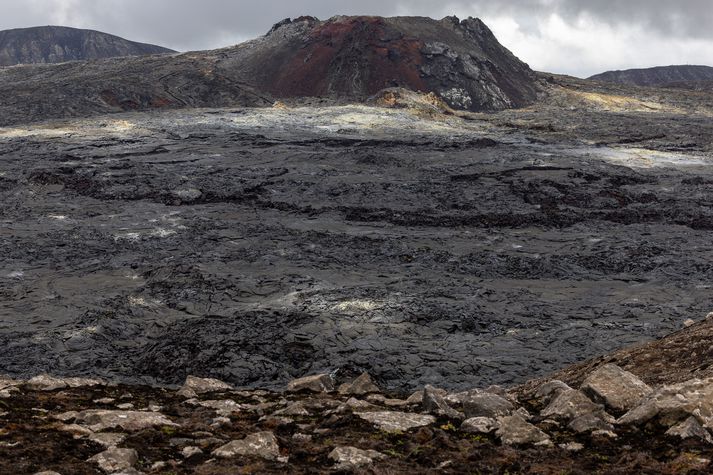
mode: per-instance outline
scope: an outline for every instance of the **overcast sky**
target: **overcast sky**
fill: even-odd
[[[480,17],[489,25],[501,42],[535,69],[584,77],[607,70],[673,64],[704,64],[713,66],[713,0],[382,0],[26,0],[0,0],[0,29],[45,25],[62,25],[100,30],[137,41],[153,43],[183,51],[227,46],[263,34],[276,22],[284,18],[311,15],[324,19],[338,14],[421,15],[439,18],[450,15]]]

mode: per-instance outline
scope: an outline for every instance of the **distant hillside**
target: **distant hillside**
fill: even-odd
[[[703,66],[680,65],[676,66],[666,66],[643,69],[633,69],[621,71],[611,71],[595,75],[588,79],[592,80],[632,85],[657,87],[668,86],[674,84],[680,85],[687,83],[695,83],[703,81],[713,81],[713,67]]]
[[[19,64],[56,63],[78,60],[88,60],[127,56],[138,56],[174,52],[169,49],[153,45],[134,42],[115,36],[96,31],[54,26],[28,28],[0,31],[0,66],[7,66]]]

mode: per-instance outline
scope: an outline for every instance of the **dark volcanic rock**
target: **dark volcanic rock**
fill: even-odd
[[[297,97],[306,96],[363,99],[387,87],[405,87],[416,91],[435,92],[454,108],[473,110],[498,110],[527,105],[536,99],[535,77],[529,67],[504,48],[481,20],[471,18],[461,21],[452,16],[439,21],[422,17],[336,17],[322,22],[310,16],[294,20],[286,20],[275,25],[268,35],[241,49],[234,60],[241,63],[260,88],[278,97]]]
[[[0,126],[52,118],[88,116],[100,113],[163,108],[261,106],[272,105],[276,98],[316,97],[341,102],[364,101],[382,89],[397,86],[439,94],[452,108],[474,110],[500,110],[528,105],[536,99],[538,80],[529,67],[500,45],[489,29],[478,19],[459,20],[450,17],[439,21],[426,18],[337,17],[324,22],[309,17],[279,23],[265,36],[233,47],[220,50],[173,55],[108,59],[86,63],[77,62],[51,66],[37,65],[0,69]]]
[[[678,88],[685,83],[695,84],[704,81],[713,81],[713,67],[706,66],[684,65],[677,66],[665,66],[642,69],[633,69],[621,71],[610,71],[593,76],[588,79],[592,80],[631,85],[660,87],[662,86],[677,85]]]
[[[96,31],[56,26],[47,26],[0,31],[0,66],[35,63],[58,63],[70,61],[99,59],[126,56],[139,56],[174,52],[172,50],[158,46],[130,41],[116,36]]]

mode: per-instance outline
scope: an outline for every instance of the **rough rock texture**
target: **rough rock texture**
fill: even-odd
[[[689,417],[688,419],[670,428],[666,433],[667,435],[680,437],[682,439],[696,438],[713,445],[713,437],[709,431],[705,429],[695,417]]]
[[[186,379],[184,384],[179,393],[184,396],[190,398],[200,394],[204,394],[212,392],[226,391],[232,388],[232,386],[219,380],[210,378],[201,378],[189,375]]]
[[[348,470],[371,464],[376,460],[384,458],[386,457],[384,455],[374,450],[363,450],[353,447],[336,447],[329,455],[329,459],[336,462],[335,470]]]
[[[75,419],[77,423],[86,424],[91,430],[96,432],[108,429],[121,428],[128,431],[138,431],[146,428],[158,426],[177,426],[173,422],[164,415],[150,412],[105,410],[98,409],[83,411],[77,414]]]
[[[113,384],[70,388],[49,392],[31,388],[19,381],[20,390],[1,403],[8,409],[0,414],[0,474],[52,471],[62,474],[93,475],[101,472],[131,474],[223,474],[244,472],[273,474],[294,473],[324,474],[367,471],[382,473],[584,473],[708,473],[713,450],[707,430],[694,415],[670,428],[644,421],[640,425],[612,427],[600,424],[602,420],[579,417],[567,426],[537,415],[539,401],[513,399],[514,415],[496,419],[472,418],[459,425],[459,420],[443,414],[437,418],[419,413],[420,408],[412,404],[400,412],[388,411],[388,404],[404,394],[375,392],[365,397],[307,392],[275,392],[263,390],[221,390],[222,400],[244,408],[225,417],[216,418],[208,395],[190,400],[168,388]],[[149,426],[125,433],[93,431],[105,429],[77,416],[120,401],[138,408],[163,407],[173,424]],[[288,418],[280,415],[284,409],[297,406],[309,408],[309,413],[296,413]],[[594,425],[586,429],[573,427],[574,423]]]
[[[685,82],[713,81],[713,67],[708,66],[686,65],[676,65],[674,66],[664,66],[640,69],[634,69],[619,71],[610,71],[592,76],[590,80],[609,82],[632,85],[645,86],[664,87]]]
[[[278,442],[275,436],[272,432],[266,431],[252,434],[241,440],[233,441],[220,447],[213,452],[213,455],[226,458],[238,456],[255,456],[263,458],[267,460],[276,460],[280,455],[280,450]]]
[[[617,412],[626,412],[638,404],[643,398],[651,393],[652,389],[632,373],[626,371],[615,365],[607,364],[594,371],[582,384],[581,390],[590,396],[593,400],[604,404],[609,408]]]
[[[619,424],[628,425],[645,423],[654,418],[664,425],[669,427],[691,416],[695,416],[706,428],[713,429],[713,378],[706,379],[696,379],[673,385],[667,385],[653,392],[618,420]]]
[[[503,444],[510,445],[524,445],[528,444],[539,445],[550,445],[551,441],[549,436],[535,426],[529,423],[519,415],[503,417],[497,419],[498,428],[497,433]]]
[[[299,391],[322,392],[329,392],[335,389],[332,377],[328,374],[316,375],[308,376],[291,381],[288,384],[288,391],[298,392]]]
[[[0,67],[20,64],[39,63],[58,63],[81,60],[91,60],[127,56],[136,56],[171,53],[175,51],[163,47],[130,41],[116,36],[96,31],[56,26],[39,27],[16,29],[0,31]]]
[[[373,381],[370,375],[365,372],[350,383],[343,383],[338,389],[340,394],[354,395],[358,396],[370,393],[379,393],[379,388]]]
[[[359,417],[372,423],[383,431],[406,431],[411,429],[428,425],[436,421],[435,417],[427,415],[388,411],[380,411],[376,412],[372,412],[356,413]]]
[[[94,462],[103,470],[108,473],[114,473],[131,468],[138,462],[138,455],[135,449],[115,448],[111,448],[88,459],[90,462]]]
[[[461,425],[460,430],[471,433],[480,433],[487,434],[495,431],[498,427],[497,421],[495,419],[484,417],[473,417],[475,418],[466,419]]]
[[[449,405],[441,394],[439,394],[438,389],[431,386],[427,385],[424,390],[422,401],[422,407],[423,411],[438,416],[444,416],[458,420],[462,420],[464,418],[463,414],[452,408]]]
[[[568,421],[587,414],[598,413],[603,413],[604,409],[601,405],[596,404],[589,399],[585,394],[577,390],[565,390],[558,394],[541,413],[542,417],[555,418],[559,418]]]
[[[497,395],[485,392],[483,392],[472,396],[463,402],[463,408],[467,418],[482,417],[497,418],[495,417],[510,415],[515,409],[511,402]]]

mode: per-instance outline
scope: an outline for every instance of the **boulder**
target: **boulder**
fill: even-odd
[[[385,458],[386,456],[375,450],[363,450],[353,447],[337,447],[328,455],[329,459],[333,461],[337,464],[334,468],[336,470],[348,470],[372,464],[376,460]]]
[[[407,405],[418,405],[422,404],[423,400],[424,390],[419,390],[410,395],[406,400]],[[445,398],[448,394],[446,390],[435,388],[432,390]]]
[[[63,389],[68,387],[67,383],[63,379],[54,377],[49,375],[44,374],[33,377],[24,384],[28,389],[38,391],[51,391],[59,389]]]
[[[358,396],[370,393],[378,393],[380,390],[373,381],[368,373],[365,372],[353,381],[350,383],[345,383],[339,387],[339,393],[345,395],[358,395]]]
[[[193,398],[201,394],[216,392],[222,392],[231,390],[232,386],[220,380],[209,378],[202,378],[194,376],[188,376],[183,385],[177,394],[189,398]]]
[[[122,443],[126,439],[126,434],[116,433],[103,432],[101,433],[96,433],[88,436],[88,440],[89,440],[105,447],[106,448],[110,448],[115,447]]]
[[[59,389],[72,388],[89,387],[105,385],[107,384],[101,380],[85,378],[60,378],[45,374],[44,374],[33,377],[24,384],[28,389],[38,391],[53,391]]]
[[[436,418],[430,415],[385,411],[373,412],[356,413],[357,416],[373,424],[383,431],[406,431],[410,429],[429,425],[436,422]]]
[[[308,376],[294,380],[288,383],[288,391],[293,392],[305,391],[316,392],[329,392],[334,391],[334,383],[332,377],[328,374],[320,374],[318,375]]]
[[[635,375],[613,364],[608,364],[600,367],[587,377],[580,389],[594,401],[598,402],[617,412],[626,412],[640,403],[642,399],[652,392],[651,388]]]
[[[310,414],[309,410],[307,409],[304,401],[298,401],[293,403],[285,408],[277,411],[272,415],[279,416],[309,416]]]
[[[546,408],[541,412],[541,416],[547,418],[554,418],[567,421],[570,421],[584,415],[594,413],[604,414],[603,406],[593,403],[582,391],[570,389],[561,391],[554,397]]]
[[[212,409],[220,416],[229,416],[233,414],[240,413],[242,409],[242,405],[232,400],[225,399],[227,400],[210,400],[202,401],[196,400],[192,401],[192,404],[207,408]]]
[[[498,427],[497,422],[495,419],[484,417],[475,417],[466,420],[460,425],[460,430],[464,432],[480,434],[488,434],[494,432]]]
[[[534,395],[535,399],[544,404],[549,404],[549,402],[561,392],[564,391],[573,390],[570,386],[563,382],[559,380],[552,380],[540,386],[536,391]]]
[[[451,406],[462,406],[465,401],[470,399],[484,392],[479,389],[470,390],[451,394],[444,396],[444,400]]]
[[[195,456],[203,454],[203,452],[199,447],[191,446],[187,446],[182,449],[181,454],[184,458],[188,459]]]
[[[108,473],[113,473],[132,468],[138,461],[138,454],[134,449],[116,448],[110,448],[105,451],[90,458],[88,461],[91,462],[97,463],[101,469]]]
[[[175,427],[179,426],[162,414],[150,412],[128,411],[98,410],[86,410],[77,414],[75,421],[79,424],[87,425],[89,429],[95,432],[103,431],[107,429],[120,428],[130,432],[143,430],[150,427],[163,426],[171,426]]]
[[[614,431],[614,426],[602,417],[601,413],[587,413],[571,420],[568,425],[569,429],[577,433],[586,433],[600,430],[607,431]]]
[[[652,393],[618,420],[619,425],[642,425],[653,419],[657,419],[664,426],[670,427],[692,416],[696,417],[703,426],[709,429],[713,428],[713,378],[706,379],[695,379],[682,383],[664,386]]]
[[[463,420],[464,418],[463,414],[450,407],[445,400],[443,396],[438,393],[436,388],[429,385],[427,385],[424,390],[422,401],[422,407],[423,411],[434,415],[459,420]]]
[[[497,418],[498,428],[496,434],[505,445],[527,445],[548,446],[552,444],[549,436],[535,426],[526,421],[519,415],[508,416]]]
[[[244,439],[230,442],[213,451],[213,455],[222,458],[231,458],[237,456],[255,456],[274,461],[280,457],[280,450],[277,439],[272,432],[266,431],[249,435]]]
[[[496,418],[500,416],[506,416],[511,414],[515,409],[514,405],[509,401],[498,395],[485,392],[475,394],[471,397],[463,402],[463,409],[467,418],[482,417]]]
[[[705,429],[695,417],[689,417],[689,418],[669,429],[665,434],[671,436],[676,436],[684,440],[687,439],[692,438],[704,441],[713,446],[713,438],[708,430]]]

